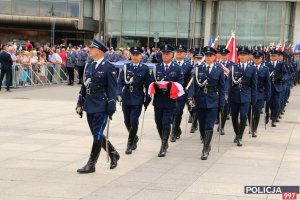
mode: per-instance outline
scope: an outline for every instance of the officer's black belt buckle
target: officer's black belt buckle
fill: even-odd
[[[217,94],[218,90],[217,88],[211,88],[203,87],[205,88],[200,88],[200,92],[201,91],[206,94],[209,93],[215,93],[216,92]]]
[[[138,86],[126,85],[126,89],[127,89],[131,92],[133,92],[135,90],[143,90],[143,87],[142,86]]]
[[[90,88],[86,88],[86,92],[89,96],[90,94]]]
[[[102,94],[106,95],[106,89],[102,87],[98,87],[96,88],[92,88],[94,89],[88,88],[87,87],[86,92],[88,95],[98,93],[104,93]]]

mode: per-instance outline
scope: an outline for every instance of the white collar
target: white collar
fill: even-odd
[[[104,57],[102,57],[102,58],[94,62],[97,62],[97,66],[103,61]]]

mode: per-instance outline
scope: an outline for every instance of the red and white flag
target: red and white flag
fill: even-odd
[[[236,40],[235,35],[233,32],[232,34],[229,41],[228,42],[226,46],[226,49],[230,51],[229,56],[229,58],[227,58],[235,63],[238,63],[238,59],[236,45]]]
[[[170,98],[172,99],[176,99],[181,96],[185,93],[184,90],[183,86],[179,83],[175,82],[171,82],[170,94]],[[148,93],[150,95],[154,95],[156,92],[154,86],[155,83],[159,85],[159,88],[163,89],[164,88],[166,89],[169,82],[170,81],[160,81],[156,82],[152,82],[149,86]]]

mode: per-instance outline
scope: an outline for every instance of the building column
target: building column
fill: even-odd
[[[204,46],[207,46],[209,44],[209,40],[211,36],[211,28],[212,12],[212,0],[207,0],[206,3],[206,8],[205,19],[205,23],[204,40]]]
[[[294,32],[293,37],[294,35],[293,42],[295,44],[300,43],[300,22],[299,24],[300,20],[300,2],[296,2],[295,16],[294,27]]]

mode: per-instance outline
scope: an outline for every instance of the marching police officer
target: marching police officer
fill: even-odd
[[[210,144],[213,134],[213,130],[214,124],[217,118],[218,112],[219,109],[223,109],[225,102],[224,90],[225,88],[224,73],[222,68],[218,66],[218,63],[214,62],[216,55],[217,51],[209,46],[203,47],[203,52],[205,55],[205,59],[206,63],[195,67],[195,74],[193,88],[190,90],[193,97],[195,101],[195,109],[199,123],[200,130],[200,134],[204,144],[201,159],[206,161],[211,149]]]
[[[74,82],[74,70],[76,61],[76,57],[75,53],[76,54],[73,50],[74,49],[68,48],[68,50],[66,54],[66,67],[68,74],[69,78],[69,82],[68,85],[72,86]]]
[[[219,51],[220,55],[220,59],[219,63],[224,67],[225,91],[225,104],[223,112],[221,114],[221,127],[218,127],[221,135],[224,135],[225,133],[224,129],[227,117],[229,113],[230,109],[230,105],[228,99],[229,80],[228,78],[229,72],[232,66],[233,64],[234,66],[234,62],[228,60],[228,58],[230,51],[225,48],[221,48]]]
[[[172,82],[176,82],[182,85],[184,81],[183,73],[180,67],[173,61],[172,63],[174,47],[168,45],[164,45],[160,48],[162,53],[162,63],[157,64],[154,68],[152,72],[151,78],[151,82],[154,82],[155,91],[153,103],[155,115],[155,121],[157,128],[158,132],[162,142],[160,151],[157,157],[162,157],[166,156],[166,152],[168,147],[168,141],[171,129],[171,125],[173,118],[174,111],[176,107],[176,99],[170,99],[170,91],[172,84]],[[167,85],[163,85],[162,81],[168,82]]]
[[[82,46],[81,46],[79,51],[76,52],[77,60],[78,58],[77,62],[78,76],[79,81],[78,84],[82,84],[84,69],[84,67],[86,63],[88,56],[88,52],[84,50]]]
[[[190,113],[191,121],[192,124],[191,125],[190,133],[194,133],[197,129],[198,131],[197,114],[195,108],[194,98],[193,100],[192,98],[193,102],[188,102],[188,109]],[[194,75],[195,71],[195,67],[200,65],[204,63],[204,61],[202,61],[202,59],[204,56],[203,51],[202,53],[199,49],[198,51],[195,50],[193,57],[191,61],[192,64],[193,62],[193,69],[191,73],[192,73],[192,77]],[[189,87],[188,85],[187,87]]]
[[[85,77],[84,84],[82,84],[77,104],[76,111],[81,117],[83,110],[87,113],[87,119],[93,138],[93,143],[89,159],[86,165],[76,171],[79,173],[90,173],[95,172],[95,166],[100,153],[101,147],[106,150],[109,154],[111,162],[110,165],[110,169],[117,167],[117,163],[120,157],[118,153],[111,143],[107,139],[103,133],[105,126],[116,110],[116,100],[115,102],[117,91],[117,75],[115,67],[104,58],[104,54],[108,49],[102,42],[94,38],[93,41],[89,48],[90,57],[95,61],[93,62],[89,62],[85,68]]]
[[[133,149],[134,151],[137,147],[137,143],[139,139],[137,135],[140,114],[141,114],[143,104],[146,110],[148,106],[151,101],[151,97],[147,94],[147,90],[149,86],[150,82],[150,75],[148,67],[144,64],[141,63],[142,56],[143,50],[139,47],[130,47],[131,58],[132,62],[124,65],[119,77],[119,81],[121,85],[122,91],[122,108],[124,116],[124,122],[127,129],[129,133],[127,148],[125,152],[127,154],[131,154]],[[146,96],[144,90],[144,88],[146,92]]]
[[[176,139],[180,139],[180,136],[182,133],[180,126],[182,118],[184,108],[185,104],[187,101],[187,93],[186,93],[178,98],[177,99],[177,105],[175,109],[172,127],[172,131],[170,139],[170,142],[176,142]],[[175,47],[175,59],[174,61],[180,66],[183,73],[184,79],[183,87],[186,88],[187,85],[191,77],[191,72],[194,66],[189,63],[190,62],[185,62],[186,52],[187,51],[186,47],[181,44]]]
[[[255,105],[257,97],[257,75],[255,67],[249,63],[248,63],[250,51],[247,47],[240,47],[238,50],[238,55],[240,62],[232,66],[229,76],[229,97],[231,109],[232,119],[233,128],[236,135],[233,143],[237,143],[237,146],[242,146],[242,139],[246,124],[250,104]],[[240,114],[240,123],[237,121]]]
[[[272,122],[271,125],[272,127],[276,127],[275,121],[279,122],[278,117],[280,113],[280,103],[281,97],[283,93],[283,84],[282,84],[285,79],[286,75],[286,71],[285,67],[282,62],[278,62],[278,50],[274,49],[270,51],[270,56],[271,60],[266,62],[265,64],[269,69],[271,81],[271,96],[270,101],[266,106],[266,120],[268,123],[269,113],[269,107],[271,110],[271,118]]]
[[[271,92],[271,86],[270,75],[268,67],[266,67],[262,61],[263,61],[263,53],[259,51],[255,51],[252,53],[253,57],[253,64],[257,71],[257,100],[255,104],[252,109],[253,109],[253,116],[248,116],[249,118],[252,117],[252,125],[251,129],[252,137],[257,137],[257,129],[260,119],[260,114],[264,106],[264,101],[268,102],[270,100]]]

